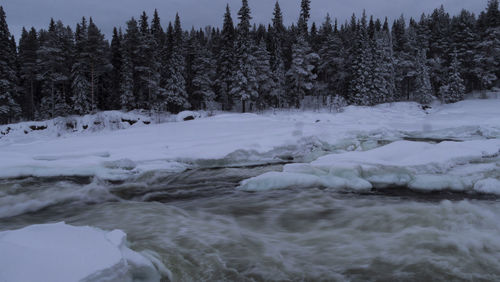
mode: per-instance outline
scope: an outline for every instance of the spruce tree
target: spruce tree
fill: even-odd
[[[36,82],[36,68],[38,44],[37,31],[33,28],[28,32],[23,27],[22,35],[19,44],[20,77],[21,81],[21,88],[23,100],[22,109],[23,107],[23,115],[26,119],[33,120],[35,117],[36,101],[38,100],[36,96],[37,91]]]
[[[76,114],[82,115],[90,113],[92,109],[91,92],[91,84],[89,80],[90,74],[90,63],[89,59],[90,55],[87,48],[88,44],[88,28],[85,17],[83,18],[81,24],[77,24],[75,32],[75,61],[72,68],[72,95],[71,99],[72,103],[73,111]]]
[[[460,72],[462,73],[469,90],[472,90],[475,84],[477,85],[479,81],[474,72],[474,68],[475,66],[474,61],[475,49],[478,43],[479,38],[476,33],[476,20],[474,14],[462,9],[462,12],[457,16],[452,18],[451,25],[450,39],[451,43],[451,48],[456,51],[461,68]]]
[[[109,101],[112,109],[116,110],[121,108],[120,97],[120,83],[122,67],[123,62],[122,47],[123,35],[121,29],[118,31],[116,27],[113,30],[113,35],[111,43],[111,55],[112,75],[111,73],[112,87],[111,96]]]
[[[177,13],[174,25],[173,36],[173,49],[169,61],[167,70],[168,76],[166,83],[163,87],[165,89],[169,110],[173,112],[178,112],[182,110],[190,108],[191,106],[188,101],[188,95],[186,90],[185,69],[184,42],[180,19]]]
[[[442,99],[445,103],[453,103],[458,102],[464,99],[465,93],[465,88],[463,79],[461,78],[460,69],[460,63],[458,57],[458,53],[455,51],[452,56],[452,62],[449,71],[449,77],[446,85],[443,85],[440,90],[440,92]]]
[[[67,64],[66,57],[63,51],[64,46],[63,37],[65,28],[60,20],[56,23],[51,19],[48,32],[42,38],[43,40],[37,53],[37,72],[38,74],[37,79],[41,81],[42,93],[40,108],[37,118],[53,118],[59,116],[65,116],[68,112],[68,106],[65,99],[67,99],[65,89],[71,72]]]
[[[319,56],[315,53],[313,53],[308,43],[303,35],[299,35],[296,42],[293,46],[292,63],[290,68],[287,73],[287,80],[290,103],[294,105],[298,108],[300,108],[301,102],[306,95],[308,95],[313,88],[318,75],[313,72],[315,68],[314,63],[319,60]]]
[[[16,89],[17,76],[16,72],[16,68],[14,64],[13,57],[16,56],[16,50],[13,49],[10,32],[6,20],[6,16],[2,6],[0,6],[0,123],[4,123],[12,121],[20,115],[21,111],[20,107],[16,101],[17,96]]]
[[[139,51],[140,37],[138,25],[136,20],[133,18],[127,22],[127,26],[122,45],[122,52],[123,59],[120,73],[120,103],[123,110],[131,110],[135,108],[138,94],[137,93],[139,85],[139,81],[137,72],[135,68],[138,65],[137,58],[139,58]]]
[[[229,5],[227,5],[224,17],[223,27],[219,44],[219,53],[217,59],[217,78],[216,82],[217,94],[217,99],[222,105],[222,110],[230,110],[232,107],[232,100],[230,96],[230,92],[232,87],[232,79],[235,60],[234,43],[235,45],[235,32],[230,10]]]
[[[271,54],[270,61],[272,73],[272,78],[274,83],[274,87],[271,92],[271,96],[274,101],[269,101],[273,106],[278,108],[284,106],[286,91],[286,75],[284,53],[283,49],[284,47],[285,28],[283,24],[283,17],[279,3],[276,0],[273,16],[272,35]]]
[[[215,93],[213,89],[215,75],[214,60],[212,55],[209,49],[205,46],[201,46],[197,40],[197,51],[194,58],[192,70],[193,74],[192,84],[193,88],[193,94],[197,100],[201,101],[201,105],[198,107],[206,110],[215,110]]]
[[[479,24],[480,39],[476,48],[476,53],[474,59],[475,67],[474,71],[476,75],[480,80],[480,89],[489,89],[500,77],[500,21],[499,0],[490,0],[486,12],[481,14],[478,20]]]
[[[332,95],[334,94],[338,94],[342,93],[343,81],[348,76],[345,64],[345,48],[339,33],[333,31],[329,17],[328,16],[322,28],[325,38],[322,44],[319,53],[321,59],[318,70],[319,78],[327,86],[328,94]]]
[[[432,86],[430,81],[429,70],[426,64],[426,56],[425,51],[419,51],[416,62],[416,78],[414,95],[417,101],[423,105],[429,105],[432,101],[434,99],[433,94]]]
[[[367,106],[372,104],[371,90],[373,75],[371,71],[372,61],[371,51],[369,47],[369,40],[367,30],[366,14],[364,12],[361,21],[358,25],[356,36],[353,48],[354,59],[353,59],[351,67],[351,75],[352,79],[350,83],[350,93],[349,97],[352,104]]]
[[[299,32],[300,32],[306,36],[307,36],[308,32],[308,22],[310,18],[310,5],[311,1],[309,0],[302,0],[301,3],[301,10],[299,19],[298,24]]]
[[[265,106],[273,104],[272,92],[275,87],[275,82],[273,78],[273,73],[271,69],[270,62],[270,55],[267,50],[266,45],[263,40],[259,45],[254,47],[253,55],[255,58],[255,66],[257,85],[258,96],[257,101],[257,106],[259,110],[263,110]]]
[[[247,0],[242,0],[242,6],[238,13],[239,21],[237,32],[236,50],[237,62],[233,78],[233,85],[230,93],[232,97],[239,99],[242,104],[242,112],[246,112],[246,106],[247,102],[254,101],[258,98],[258,94],[257,75],[255,67],[256,65],[256,59],[252,53],[252,47],[253,43],[250,37],[250,22],[251,18],[250,11]]]

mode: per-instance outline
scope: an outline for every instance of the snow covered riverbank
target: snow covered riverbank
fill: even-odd
[[[282,160],[294,155],[306,155],[310,153],[309,161],[329,152],[338,153],[371,149],[401,139],[425,139],[482,140],[500,137],[500,99],[490,100],[469,100],[454,104],[435,107],[427,112],[414,103],[402,103],[386,104],[373,107],[349,107],[342,113],[323,113],[287,111],[260,115],[250,114],[224,114],[192,121],[135,126],[123,130],[88,132],[49,137],[35,138],[38,133],[28,134],[6,135],[0,141],[0,178],[32,176],[97,176],[104,179],[124,179],[150,170],[181,171],[198,164],[199,160],[223,160],[227,163],[250,163]],[[322,152],[314,155],[319,146]]]

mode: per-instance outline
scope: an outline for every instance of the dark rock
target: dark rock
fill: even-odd
[[[126,122],[130,124],[131,125],[133,125],[138,122],[135,120],[131,120],[123,119],[122,117],[121,121],[124,122]]]
[[[190,115],[191,116],[187,116],[182,120],[187,121],[193,120],[196,118],[194,116]]]
[[[36,131],[43,130],[47,129],[47,126],[37,126],[33,125],[29,127],[31,130]]]

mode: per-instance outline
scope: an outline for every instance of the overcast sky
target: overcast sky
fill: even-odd
[[[221,26],[226,3],[230,5],[235,22],[237,22],[235,15],[241,4],[241,0],[0,0],[7,14],[7,20],[11,31],[18,39],[22,27],[46,28],[51,17],[62,20],[65,25],[75,26],[82,16],[93,17],[94,21],[109,38],[114,26],[123,26],[125,22],[133,16],[137,18],[142,11],[146,11],[151,16],[156,7],[159,11],[163,26],[167,25],[169,20],[173,20],[175,13],[179,12],[184,29],[189,29],[193,26],[198,27],[203,27],[207,25]],[[413,17],[419,18],[422,12],[430,13],[434,9],[443,4],[447,12],[453,15],[459,13],[461,9],[466,9],[477,14],[486,8],[488,0],[312,0],[311,10],[312,20],[318,23],[322,22],[328,12],[342,23],[354,12],[359,15],[365,8],[368,14],[381,18],[388,16],[391,20],[403,14],[408,18]],[[254,22],[266,24],[270,22],[275,0],[249,0]],[[284,14],[285,21],[287,25],[298,19],[300,0],[281,0],[280,4]]]

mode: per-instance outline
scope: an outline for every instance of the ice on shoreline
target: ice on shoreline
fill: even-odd
[[[500,194],[500,182],[496,178],[500,178],[496,161],[500,152],[500,139],[459,142],[444,142],[437,144],[431,144],[423,142],[399,141],[368,151],[326,155],[309,164],[296,164],[286,165],[282,173],[272,172],[243,181],[238,189],[248,191],[258,191],[299,187],[319,187],[341,189],[352,191],[369,191],[373,188],[404,187],[418,191],[439,191],[443,190],[462,191],[475,191],[483,193],[493,193]],[[476,164],[484,164],[477,170]],[[488,177],[492,178],[488,181],[482,180]]]
[[[147,281],[160,281],[160,276],[152,262],[142,255],[129,249],[126,245],[126,234],[119,230],[108,232],[93,227],[76,227],[61,223],[54,224],[34,225],[17,230],[0,232],[0,281],[49,281],[56,282],[85,281],[132,281],[137,278]]]

